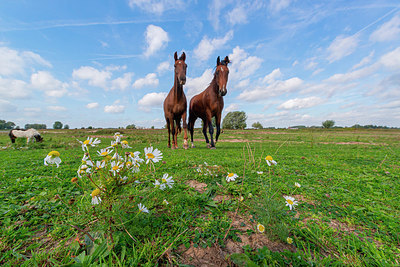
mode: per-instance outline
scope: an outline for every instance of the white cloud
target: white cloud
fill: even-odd
[[[229,69],[230,71],[229,78],[233,80],[239,80],[244,79],[251,75],[259,69],[263,60],[255,56],[249,56],[247,52],[246,52],[237,45],[233,50],[232,54],[229,54],[229,58],[231,62]]]
[[[394,16],[391,20],[387,22],[382,25],[370,35],[370,40],[372,41],[381,42],[388,41],[392,41],[400,37],[400,16]]]
[[[243,80],[242,80],[236,84],[235,83],[235,88],[243,88],[248,87],[250,83],[250,79],[245,79]]]
[[[121,77],[117,78],[111,81],[111,90],[117,90],[115,89],[123,90],[127,89],[130,86],[133,74],[134,73],[126,73]]]
[[[233,103],[231,104],[227,107],[226,107],[224,111],[227,112],[238,111],[240,107],[240,105],[236,103]]]
[[[277,12],[281,11],[281,10],[286,8],[290,5],[291,1],[292,0],[270,0],[269,8],[273,11],[271,12]]]
[[[329,61],[331,63],[351,54],[355,51],[358,45],[359,39],[357,34],[354,35],[346,37],[342,35],[339,36],[335,38],[335,39],[330,45],[327,49],[328,54],[329,54],[327,58]]]
[[[26,112],[33,113],[37,113],[41,112],[41,108],[37,107],[33,107],[29,108],[25,108],[23,109],[25,113]]]
[[[255,102],[263,100],[273,96],[282,95],[286,93],[290,93],[301,89],[304,81],[297,77],[286,80],[281,80],[275,81],[270,84],[262,86],[258,86],[252,90],[246,90],[240,94],[237,98],[238,99],[250,102]]]
[[[379,68],[379,64],[375,64],[368,66],[357,70],[341,74],[342,73],[332,75],[332,76],[325,80],[323,81],[325,82],[338,83],[346,83],[365,77],[369,76]]]
[[[17,106],[8,101],[0,99],[0,111],[4,113],[13,112],[17,111]]]
[[[138,89],[142,88],[146,86],[153,87],[157,87],[159,83],[159,81],[156,74],[154,73],[149,73],[143,78],[138,79],[134,82],[132,86],[133,88]]]
[[[187,92],[186,94],[188,99],[201,92],[210,84],[213,78],[213,76],[212,69],[206,69],[200,77],[192,78],[188,77],[187,79],[186,86],[185,85]]]
[[[265,83],[269,83],[269,84],[282,77],[282,74],[279,68],[275,69],[271,72],[272,73],[266,75],[263,79],[264,84]]]
[[[231,29],[224,37],[220,38],[209,39],[207,36],[203,37],[203,38],[199,44],[194,50],[194,56],[201,61],[204,61],[209,59],[209,58],[215,50],[221,49],[225,44],[233,38],[233,32]]]
[[[172,66],[169,61],[163,61],[165,62],[161,62],[157,67],[157,72],[160,74],[173,69]]]
[[[52,97],[61,97],[68,93],[67,89],[68,85],[54,78],[49,72],[45,71],[39,71],[31,75],[31,86],[45,92],[46,95]]]
[[[400,47],[397,47],[396,49],[382,56],[379,61],[382,64],[386,67],[390,68],[391,69],[398,70],[400,67]]]
[[[285,102],[278,106],[278,109],[292,110],[293,109],[300,109],[309,108],[320,104],[324,102],[324,100],[318,97],[312,96],[314,97],[301,98],[297,98],[291,99]]]
[[[126,107],[124,105],[120,105],[118,100],[111,105],[106,105],[104,108],[104,112],[109,113],[123,113],[125,111]]]
[[[92,109],[99,107],[99,103],[95,102],[91,102],[93,103],[89,103],[85,106],[87,107],[85,108]]]
[[[68,109],[62,106],[48,106],[47,109],[51,111],[65,111]]]
[[[149,13],[158,14],[156,15],[161,15],[164,11],[172,9],[177,9],[184,10],[185,8],[185,2],[181,0],[129,0],[128,3],[131,8],[133,8],[136,6],[145,11]]]
[[[148,57],[154,54],[159,50],[165,47],[169,41],[168,33],[165,31],[160,27],[153,25],[148,25],[145,33],[146,45],[146,50],[144,53],[145,56]]]
[[[164,101],[167,95],[167,93],[163,92],[158,93],[152,92],[154,93],[149,93],[143,96],[143,98],[138,101],[138,108],[144,111],[150,111],[152,107],[153,109],[154,107],[158,108],[161,108]]]
[[[362,67],[370,63],[373,57],[375,52],[373,50],[369,55],[363,58],[359,63],[355,64],[352,68],[352,70]]]
[[[51,65],[48,61],[44,60],[41,56],[35,53],[28,51],[19,52],[19,51],[11,49],[7,47],[0,47],[0,75],[8,76],[18,74],[24,73],[24,68],[33,64],[37,64],[42,65],[47,67],[51,67]]]
[[[83,66],[78,69],[74,69],[72,75],[73,79],[83,80],[87,80],[89,85],[107,89],[107,83],[108,81],[111,77],[112,73],[109,71],[101,71],[95,68],[88,66]]]
[[[232,26],[236,24],[242,24],[247,23],[247,10],[244,6],[240,5],[237,6],[229,12],[228,13],[228,20],[229,22]]]
[[[0,98],[7,99],[20,99],[29,98],[31,95],[32,91],[28,88],[27,83],[21,80],[9,79],[5,79],[0,77]]]
[[[212,1],[209,6],[209,13],[208,18],[214,29],[219,29],[220,18],[221,16],[220,14],[222,9],[226,7],[229,3],[231,1],[227,0],[212,0]]]

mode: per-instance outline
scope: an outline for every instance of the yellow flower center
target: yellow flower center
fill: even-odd
[[[274,160],[273,159],[272,156],[266,156],[265,160],[270,161]]]
[[[124,140],[120,143],[127,145],[129,143],[125,140]]]
[[[293,205],[294,203],[292,200],[288,199],[286,200],[289,205]]]
[[[99,195],[101,191],[100,192],[100,188],[99,190],[98,188],[94,190],[91,194],[92,197],[95,197]]]
[[[289,237],[287,239],[287,243],[290,244],[294,243],[293,242],[293,239]]]
[[[126,166],[131,166],[132,164],[132,162],[128,161],[126,162]]]
[[[108,155],[108,151],[104,151],[106,152],[102,152],[101,155],[102,156],[107,156]]]
[[[77,182],[78,179],[75,177],[74,176],[71,180],[72,184],[73,183]]]
[[[165,183],[168,181],[164,178],[162,178],[162,182]]]
[[[113,167],[111,167],[113,168],[111,169],[115,171],[119,169],[119,166],[117,165]]]
[[[90,144],[90,140],[86,140],[82,143],[85,145],[86,145]]]
[[[146,156],[150,159],[151,159],[155,158],[154,154],[150,153],[147,153]]]
[[[258,225],[258,229],[260,232],[264,232],[265,231],[265,227],[261,224]]]
[[[228,177],[233,177],[234,175],[234,173],[230,173],[229,172]]]
[[[48,156],[53,157],[59,157],[60,155],[61,154],[57,151],[52,151],[48,153]]]

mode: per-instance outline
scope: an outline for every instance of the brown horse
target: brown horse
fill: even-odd
[[[174,56],[175,62],[174,69],[174,84],[172,88],[164,101],[164,113],[168,130],[168,147],[170,147],[173,149],[178,148],[177,140],[177,136],[181,131],[180,122],[182,118],[183,123],[184,133],[184,148],[187,149],[188,148],[187,125],[186,119],[187,115],[187,102],[186,97],[183,90],[183,86],[186,82],[186,73],[187,65],[185,62],[186,56],[184,51],[178,60],[177,52],[175,52]],[[172,147],[171,146],[170,137],[171,131],[172,129]]]
[[[203,119],[203,132],[208,148],[215,149],[213,137],[214,130],[212,123],[212,117],[215,117],[216,121],[216,141],[217,143],[220,132],[221,115],[224,105],[223,97],[227,94],[226,86],[227,86],[229,70],[227,66],[230,61],[227,55],[224,60],[220,62],[220,57],[217,58],[217,64],[213,79],[208,87],[201,93],[193,97],[190,102],[189,111],[189,129],[191,136],[192,149],[194,147],[193,140],[194,125],[197,118]],[[207,136],[207,128],[208,126],[211,140],[211,144],[209,144],[209,140]]]

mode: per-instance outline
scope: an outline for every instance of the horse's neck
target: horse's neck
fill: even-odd
[[[183,96],[184,92],[183,90],[183,86],[181,85],[180,84],[176,75],[175,74],[174,84],[173,88],[174,94],[176,98],[181,98],[179,97]]]
[[[208,88],[209,92],[210,91],[217,96],[218,96],[218,87],[216,79],[216,76],[214,75],[213,79],[210,84]]]

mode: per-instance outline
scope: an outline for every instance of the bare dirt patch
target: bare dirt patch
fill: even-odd
[[[207,184],[199,182],[195,180],[190,180],[186,182],[187,185],[191,187],[195,190],[200,193],[202,193],[206,191]]]
[[[214,201],[218,203],[223,202],[229,200],[230,200],[234,197],[233,196],[227,195],[217,195],[213,198],[213,202]]]
[[[381,145],[388,145],[384,143],[374,143],[358,142],[352,141],[350,142],[319,142],[319,144],[330,144],[347,145],[374,145],[372,146]]]

